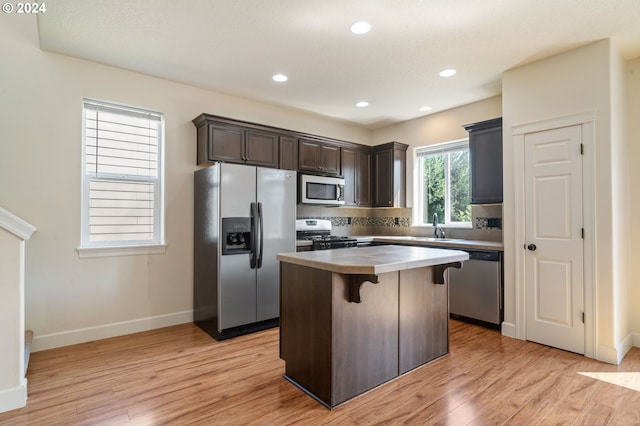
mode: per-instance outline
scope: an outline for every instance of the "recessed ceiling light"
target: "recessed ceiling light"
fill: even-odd
[[[357,105],[355,106],[360,107],[366,107],[370,104],[369,103],[365,101],[361,101],[355,104]]]
[[[357,34],[363,34],[368,33],[371,29],[371,25],[368,23],[363,21],[359,21],[351,25],[350,29],[352,33]]]
[[[454,69],[446,69],[441,71],[440,70],[439,75],[442,77],[448,77],[452,76],[456,74],[456,70]]]
[[[286,75],[280,74],[276,74],[274,75],[273,75],[272,79],[277,82],[285,82],[289,79],[288,78]]]
[[[419,108],[419,111],[426,112],[432,110],[432,107],[428,106],[423,106]]]

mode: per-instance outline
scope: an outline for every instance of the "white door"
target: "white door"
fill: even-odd
[[[532,341],[582,354],[585,352],[583,315],[584,309],[583,244],[582,157],[581,153],[582,131],[580,125],[525,134],[524,142],[525,164],[525,251],[526,339]]]

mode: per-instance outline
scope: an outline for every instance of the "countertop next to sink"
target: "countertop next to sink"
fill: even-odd
[[[373,242],[391,244],[422,245],[434,247],[453,248],[473,250],[491,250],[504,251],[504,244],[500,242],[460,239],[436,239],[428,237],[402,236],[355,236],[359,242]]]
[[[454,248],[472,250],[492,250],[503,251],[504,247],[502,242],[461,239],[436,239],[428,237],[402,236],[353,236],[360,242],[374,242],[390,244],[407,245],[416,245],[433,247]],[[312,241],[308,240],[296,240],[296,247],[312,245]]]

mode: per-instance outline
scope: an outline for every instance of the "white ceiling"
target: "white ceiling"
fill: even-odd
[[[185,0],[50,0],[45,13],[37,16],[41,49],[90,60],[225,93],[308,111],[374,128],[428,114],[418,109],[429,104],[433,113],[501,94],[501,73],[508,69],[611,36],[627,60],[640,56],[640,0]],[[349,32],[350,24],[364,19],[373,25],[369,34],[357,36]],[[275,83],[270,79],[275,72],[289,75],[288,83]],[[447,79],[438,76],[439,70],[452,67],[459,72]],[[355,102],[368,100],[370,107],[357,108]]]

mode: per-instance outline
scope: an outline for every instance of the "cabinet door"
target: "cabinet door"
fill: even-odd
[[[253,131],[246,131],[245,138],[244,161],[248,164],[259,166],[272,167],[278,167],[279,140],[277,135],[273,134]]]
[[[357,190],[356,188],[358,184],[357,179],[356,165],[357,161],[357,150],[348,148],[342,148],[341,161],[342,174],[345,180],[344,195],[345,205],[349,205],[356,206],[358,201],[356,195]]]
[[[444,355],[448,352],[448,291],[447,284],[435,284],[433,280],[433,267],[428,267],[400,271],[399,304],[400,317],[399,322],[399,372],[402,374],[425,363]]]
[[[372,201],[371,198],[371,162],[372,155],[370,151],[366,150],[356,150],[356,170],[355,168],[356,182],[355,189],[356,195],[356,204],[359,206],[371,206]]]
[[[374,205],[377,207],[388,207],[393,205],[393,152],[392,148],[374,152],[375,185],[374,196]]]
[[[280,136],[279,141],[279,169],[297,170],[298,166],[298,144],[296,138],[292,137],[284,136]]]
[[[209,124],[208,129],[208,161],[219,161],[242,162],[244,157],[243,148],[243,129],[229,126],[222,126]]]
[[[479,130],[471,132],[469,142],[471,174],[471,202],[474,204],[480,204],[501,203],[503,199],[502,147],[502,130],[500,126],[499,128]]]
[[[320,156],[320,144],[319,142],[303,139],[299,139],[299,143],[298,147],[299,151],[299,159],[298,168],[301,170],[305,170],[317,172],[319,170],[320,162],[319,164]]]
[[[324,173],[338,175],[340,172],[340,149],[338,146],[329,144],[320,144],[320,171]]]
[[[338,175],[340,171],[340,147],[332,144],[304,139],[299,139],[298,151],[299,157],[298,169],[326,174]]]
[[[371,152],[367,150],[347,148],[342,148],[341,157],[341,163],[342,175],[345,180],[345,204],[357,206],[371,206]]]

